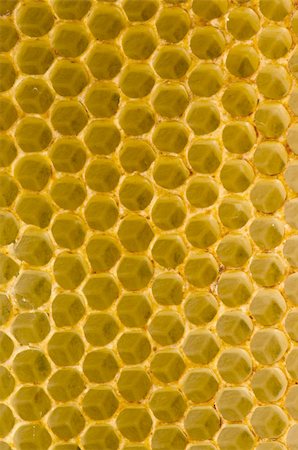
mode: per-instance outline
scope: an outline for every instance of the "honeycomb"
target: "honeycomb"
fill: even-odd
[[[298,188],[298,0],[0,0],[0,437],[0,450],[298,450]]]

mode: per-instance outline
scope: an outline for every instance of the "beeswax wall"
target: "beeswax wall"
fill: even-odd
[[[0,0],[0,414],[0,450],[298,450],[298,104],[298,5],[296,0]]]

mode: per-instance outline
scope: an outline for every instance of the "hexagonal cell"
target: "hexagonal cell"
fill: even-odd
[[[19,273],[19,265],[10,257],[5,254],[1,253],[0,254],[0,284],[5,284],[7,283],[14,277]]]
[[[254,87],[250,84],[243,82],[237,82],[232,84],[226,88],[223,95],[221,99],[224,109],[233,117],[244,117],[250,115],[255,109],[257,105],[258,100],[257,93]]]
[[[86,232],[86,227],[84,223],[79,216],[71,213],[61,213],[54,218],[51,229],[52,235],[58,246],[67,248],[73,250],[79,247],[84,243]]]
[[[147,104],[138,101],[136,102],[129,102],[125,104],[122,108],[120,112],[119,118],[119,122],[121,127],[127,135],[132,136],[137,136],[142,135],[150,131],[154,124],[154,115],[151,109]]]
[[[48,182],[51,175],[51,167],[47,160],[44,156],[37,154],[30,155],[26,155],[20,158],[17,162],[14,168],[14,173],[15,177],[19,182],[24,189],[35,191],[40,191],[45,188]]]
[[[143,294],[131,293],[127,293],[122,295],[117,305],[117,313],[120,320],[126,327],[144,327],[147,323],[152,313],[152,308],[151,303],[149,298]]]
[[[284,234],[284,226],[282,222],[274,218],[270,217],[261,217],[256,219],[251,223],[249,231],[251,237],[258,246],[260,248],[263,250],[270,250],[278,246],[282,242]]]
[[[117,450],[119,447],[119,439],[115,432],[113,427],[108,424],[103,424],[97,425],[90,426],[84,434],[82,438],[82,442],[85,450],[90,450],[97,446],[104,448],[110,447],[111,450]]]
[[[255,282],[264,287],[271,287],[276,285],[280,283],[284,275],[285,269],[284,265],[281,259],[278,255],[270,254],[260,254],[253,257],[250,266],[250,271]]]
[[[9,90],[14,84],[16,77],[16,72],[13,64],[11,59],[8,57],[4,55],[0,57],[0,90],[1,92]]]
[[[173,388],[168,387],[166,388],[158,389],[154,391],[149,402],[149,406],[155,417],[159,420],[168,423],[174,422],[181,419],[186,409],[186,402],[183,396],[180,392]]]
[[[39,39],[38,40],[32,39],[26,40],[25,38],[20,44],[17,49],[16,58],[17,64],[20,70],[24,73],[30,75],[39,75],[43,74],[48,70],[52,63],[54,59],[54,55],[50,46],[47,40]]]
[[[45,120],[34,116],[27,116],[20,120],[17,125],[15,132],[15,136],[17,143],[21,148],[25,152],[37,152],[45,150],[49,145],[52,139],[52,134],[51,130],[47,124]]]
[[[92,10],[91,14],[88,19],[88,25],[94,37],[99,40],[108,40],[115,39],[119,35],[120,31],[124,28],[125,24],[125,18],[123,14],[121,9],[113,5],[107,4],[97,4]]]
[[[152,140],[157,149],[163,152],[178,154],[183,151],[188,141],[189,134],[188,130],[183,123],[175,121],[164,121],[156,124],[153,131]]]
[[[13,311],[13,309],[10,298],[5,294],[4,293],[0,293],[0,325],[2,325],[9,321],[10,318]]]
[[[0,40],[1,42],[0,47],[0,51],[3,52],[7,52],[12,49],[15,45],[19,38],[19,36],[16,30],[12,21],[8,18],[1,17],[0,20]]]
[[[298,209],[298,203],[297,199],[293,199],[287,201],[284,208],[285,218],[286,223],[292,228],[294,229],[298,229],[297,213]]]
[[[270,326],[276,324],[281,321],[282,317],[286,311],[287,308],[286,303],[283,297],[279,291],[274,289],[260,289],[253,298],[250,305],[250,311],[256,321],[265,326]]]
[[[17,315],[13,322],[11,326],[11,330],[14,336],[21,345],[25,345],[37,343],[42,342],[50,332],[50,325],[48,317],[46,313],[38,311],[31,313],[22,313]]]
[[[78,334],[74,332],[68,331],[64,331],[62,332],[57,332],[52,335],[49,341],[47,346],[49,355],[53,362],[58,366],[65,366],[76,365],[81,359],[84,353],[84,344],[82,340]]]
[[[53,7],[55,12],[59,18],[64,19],[80,20],[86,15],[89,10],[91,6],[91,0],[84,0],[84,3],[80,0],[73,0],[71,4],[66,0],[53,0]]]
[[[217,396],[216,401],[216,405],[220,413],[224,419],[229,421],[236,422],[242,421],[248,415],[251,410],[253,406],[253,396],[251,392],[246,388],[242,387],[236,388],[225,388],[220,391]]]
[[[113,351],[107,348],[94,351],[87,354],[83,362],[83,372],[90,382],[99,383],[104,383],[113,380],[117,373],[119,369],[119,367]]]
[[[148,330],[154,340],[159,344],[163,346],[167,345],[171,345],[175,343],[181,339],[183,335],[184,331],[184,327],[183,323],[180,318],[179,314],[174,311],[158,311],[152,319],[148,327]]]
[[[243,78],[250,77],[258,69],[259,63],[259,58],[258,54],[254,48],[250,45],[243,44],[239,44],[234,46],[229,50],[226,61],[226,66],[231,74],[237,77]]]
[[[19,381],[23,383],[33,383],[38,384],[43,382],[50,375],[51,371],[51,367],[49,362],[46,356],[40,350],[36,349],[29,349],[27,350],[23,350],[16,354],[12,363],[12,368]]]
[[[200,0],[194,0],[192,6],[192,8],[193,12],[201,18],[209,21],[210,20],[221,17],[221,16],[227,12],[228,8],[228,4],[227,0],[213,0],[206,2],[205,1],[201,2]]]
[[[126,14],[128,19],[132,22],[140,22],[149,20],[157,11],[159,5],[157,0],[148,0],[144,3],[140,4],[138,0],[124,0],[124,1],[122,6]]]
[[[217,93],[222,86],[224,81],[222,72],[218,66],[212,63],[202,63],[195,68],[191,73],[188,79],[188,84],[192,92],[196,95],[202,97],[209,97]]]
[[[0,7],[0,15],[9,15],[12,13],[18,2],[18,0],[3,0]],[[3,450],[8,450],[4,448],[3,448]]]
[[[14,124],[18,117],[18,114],[14,104],[13,103],[9,98],[2,96],[0,98],[0,107],[1,111],[0,124],[0,131],[5,131],[7,130]]]
[[[115,189],[119,181],[120,177],[120,172],[118,167],[113,160],[104,158],[100,158],[90,162],[86,169],[85,176],[86,183],[89,188],[95,191],[100,192],[110,192]]]
[[[20,219],[27,224],[37,226],[41,228],[45,228],[49,225],[53,212],[53,208],[51,203],[49,199],[45,196],[40,193],[39,194],[29,193],[22,193],[18,198],[16,205],[16,211]]]
[[[67,293],[63,293],[57,294],[52,303],[52,316],[55,323],[57,327],[62,327],[69,326],[71,327],[79,322],[85,313],[85,308],[84,303],[82,298],[79,294],[75,293]]]
[[[293,341],[298,341],[298,336],[297,317],[298,309],[294,307],[294,309],[289,311],[286,316],[284,325],[287,333]]]
[[[292,5],[290,1],[286,0],[279,1],[275,0],[269,2],[265,0],[260,0],[260,10],[263,15],[270,20],[279,21],[283,20],[291,11],[292,7]]]
[[[288,92],[290,88],[290,78],[287,71],[285,70],[283,66],[276,66],[272,64],[268,64],[262,69],[260,71],[257,77],[256,81],[258,89],[266,98],[273,99],[280,99],[285,96]]]
[[[165,272],[155,277],[155,278],[152,284],[152,293],[157,303],[161,305],[178,305],[182,302],[183,296],[183,281],[181,277],[177,274],[169,272]]]
[[[196,138],[192,143],[188,151],[188,160],[192,168],[197,172],[207,174],[215,172],[219,166],[221,162],[222,158],[221,154],[221,150],[216,140],[206,139],[202,139]]]
[[[217,28],[210,26],[206,25],[203,27],[196,27],[193,33],[190,41],[190,45],[191,49],[195,56],[201,59],[214,59],[218,57],[223,53],[225,44],[225,40],[223,35]]]
[[[73,100],[62,100],[55,104],[51,111],[51,121],[52,125],[56,131],[63,135],[77,135],[86,125],[88,121],[88,116],[86,111],[80,102]]]
[[[113,198],[105,195],[97,194],[90,198],[85,208],[85,218],[89,226],[90,227],[96,230],[105,231],[112,227],[116,222],[118,218],[118,208],[116,203]]]
[[[122,70],[119,82],[119,86],[125,95],[131,98],[141,98],[147,96],[151,91],[155,83],[154,73],[149,64],[139,63],[130,63]]]
[[[196,135],[205,135],[211,133],[217,129],[220,123],[220,116],[219,111],[216,105],[212,102],[208,100],[197,100],[191,103],[190,108],[187,113],[186,119],[188,124],[195,134]]]
[[[209,286],[214,282],[218,274],[218,265],[214,257],[210,253],[204,252],[198,253],[190,253],[186,261],[184,269],[185,276],[188,282],[192,285],[197,287],[202,288]]]
[[[151,27],[146,25],[140,24],[142,25],[137,24],[125,30],[122,39],[122,47],[124,52],[128,58],[138,60],[145,60],[150,57],[153,52],[157,46],[157,39],[156,35]]]
[[[127,138],[124,142],[119,154],[120,162],[125,171],[131,173],[136,171],[141,172],[147,171],[155,159],[155,152],[147,141],[133,138]]]
[[[106,119],[100,120],[95,120],[89,123],[89,125],[87,126],[84,138],[85,143],[89,149],[93,154],[107,155],[115,151],[120,142],[121,137],[120,132],[112,120]]]
[[[54,166],[56,170],[60,172],[75,173],[80,171],[84,167],[87,157],[86,151],[80,140],[74,137],[63,137],[56,140],[52,146],[49,155]]]
[[[297,179],[297,171],[298,165],[294,162],[289,163],[286,169],[285,174],[285,180],[288,186],[296,193],[298,192]]]
[[[18,277],[15,283],[14,288],[14,293],[20,307],[26,309],[35,309],[39,307],[48,301],[50,297],[51,293],[52,280],[48,273],[36,270],[23,270]]]
[[[265,141],[258,145],[254,154],[254,163],[257,168],[262,174],[269,175],[275,175],[281,172],[286,164],[288,158],[287,153],[285,147],[281,143],[272,141]]]
[[[62,288],[72,290],[79,286],[87,275],[87,266],[85,261],[80,254],[75,254],[68,252],[64,251],[57,256],[54,262],[53,269],[54,276],[56,281]]]
[[[178,79],[183,77],[189,69],[191,60],[189,55],[184,48],[178,46],[170,45],[165,46],[161,46],[157,52],[156,56],[153,62],[154,69],[159,76],[164,79]]]
[[[11,212],[2,210],[4,211],[0,211],[0,245],[3,246],[8,245],[15,241],[19,231],[19,226],[18,222],[15,217]]]
[[[95,43],[91,49],[88,54],[86,62],[92,74],[96,79],[101,80],[109,80],[113,78],[120,72],[123,62],[123,56],[118,47],[111,44],[100,43],[102,44]]]
[[[120,281],[125,289],[134,291],[142,289],[148,285],[153,275],[154,270],[152,264],[148,258],[145,256],[130,255],[132,256],[123,256],[121,259],[117,269],[117,275]]]
[[[217,333],[222,340],[227,343],[231,345],[238,345],[244,342],[249,339],[252,333],[253,329],[253,324],[251,320],[248,315],[240,311],[227,311],[220,316],[218,320],[216,325],[216,329]]]
[[[168,42],[172,43],[176,43],[182,40],[185,36],[189,30],[190,26],[190,19],[188,13],[181,8],[175,7],[171,8],[163,8],[160,13],[156,21],[156,27],[160,38]]]
[[[151,183],[144,177],[140,175],[136,174],[125,177],[121,184],[119,192],[119,198],[121,203],[128,209],[132,211],[142,210],[149,206],[154,194],[154,191]]]
[[[52,184],[50,193],[51,197],[58,206],[63,209],[70,210],[75,210],[84,202],[86,195],[86,189],[82,181],[74,176],[67,175],[56,179]]]
[[[284,288],[286,296],[293,304],[298,304],[298,300],[297,281],[297,273],[293,273],[286,278],[284,284]]]
[[[119,327],[118,322],[114,319],[112,315],[108,313],[92,313],[88,315],[88,316],[83,328],[84,334],[87,341],[93,346],[104,346],[113,341],[116,337],[119,331]]]
[[[214,408],[210,406],[199,406],[197,407],[192,407],[188,412],[184,420],[184,426],[187,433],[190,439],[196,440],[200,440],[211,439],[216,433],[220,427],[220,420]]]
[[[206,208],[214,204],[217,199],[219,194],[218,185],[212,177],[208,176],[201,175],[197,175],[190,178],[186,190],[186,197],[189,203],[193,206],[197,208]]]
[[[85,387],[84,381],[80,373],[76,369],[70,368],[64,369],[58,369],[51,377],[48,382],[47,386],[47,390],[51,396],[55,401],[61,402],[65,402],[69,401],[74,400],[82,393]]]
[[[196,325],[200,325],[205,324],[211,321],[215,316],[217,312],[218,306],[217,301],[213,295],[208,292],[200,291],[189,294],[184,305],[184,311],[187,318],[190,322]]]
[[[254,436],[250,430],[246,425],[238,424],[234,424],[232,425],[225,425],[221,430],[218,436],[217,441],[221,450],[236,450],[240,448],[243,450],[253,450],[255,442]]]
[[[83,410],[88,417],[94,420],[101,420],[109,418],[114,414],[118,407],[119,402],[112,389],[108,387],[101,387],[99,388],[89,389],[85,395],[82,401],[82,406]]]
[[[255,124],[259,132],[263,134],[265,138],[276,138],[280,137],[282,133],[286,131],[290,123],[290,117],[286,109],[279,103],[273,103],[265,102],[260,105],[256,111],[254,118]]]
[[[245,236],[233,234],[229,234],[224,236],[217,247],[216,251],[221,263],[228,267],[238,268],[244,266],[252,255],[252,247],[250,241]]]
[[[175,268],[179,265],[183,263],[187,252],[184,242],[179,235],[166,235],[158,237],[155,241],[151,250],[152,256],[155,261],[163,267],[168,268]]]
[[[150,368],[151,373],[160,381],[164,383],[170,383],[179,380],[183,373],[186,367],[183,359],[180,353],[176,349],[172,349],[168,348],[170,349],[157,351],[155,352],[151,361]]]
[[[287,416],[283,410],[279,406],[273,405],[269,405],[267,406],[260,406],[256,407],[252,414],[250,421],[255,432],[260,438],[277,438],[283,434],[288,424],[288,420]]]
[[[250,151],[253,146],[256,142],[257,137],[256,132],[253,126],[248,122],[238,121],[234,121],[224,126],[222,134],[222,140],[225,147],[228,151],[234,154],[242,154]]]
[[[40,420],[51,408],[51,402],[44,389],[38,386],[23,386],[18,390],[14,396],[13,401],[13,406],[17,413],[23,420],[30,421]]]
[[[17,23],[21,31],[26,35],[32,37],[39,37],[44,35],[49,32],[52,27],[54,23],[54,17],[50,8],[48,4],[44,2],[37,3],[32,0],[24,4],[21,4],[17,11],[16,18]]]
[[[220,178],[222,183],[224,187],[227,191],[236,193],[245,191],[250,186],[254,179],[254,172],[252,167],[247,161],[238,159],[233,159],[227,161],[223,166],[220,173]]]
[[[155,225],[164,230],[169,230],[180,227],[183,223],[186,216],[186,209],[184,204],[180,197],[174,195],[160,196],[155,202],[151,211],[151,216],[153,221]]]
[[[251,386],[255,395],[260,402],[271,403],[276,402],[282,398],[285,393],[288,384],[287,379],[284,373],[278,368],[274,367],[258,369],[253,375],[251,381]]]
[[[146,408],[142,407],[129,407],[131,408],[126,408],[121,411],[116,420],[117,426],[118,429],[123,436],[131,441],[136,442],[143,441],[149,434],[151,430],[152,425],[152,421],[151,417]]]
[[[175,189],[181,186],[186,180],[189,174],[189,172],[185,165],[183,161],[179,158],[168,156],[161,156],[154,162],[153,175],[154,181],[160,186],[166,189]]]
[[[284,355],[288,347],[288,340],[283,332],[277,329],[271,328],[256,331],[251,340],[250,345],[251,351],[255,359],[260,363],[264,365],[271,365],[276,362],[280,360]]]
[[[51,38],[51,42],[54,49],[60,56],[74,58],[80,56],[86,49],[89,43],[89,37],[88,33],[84,24],[77,23],[73,22],[63,22],[56,24],[53,30]]]
[[[16,256],[19,260],[24,261],[31,265],[36,266],[42,266],[48,264],[53,255],[54,247],[53,243],[49,236],[49,234],[32,227],[28,227],[23,233],[20,238],[17,242],[14,247],[14,252]]]
[[[247,379],[250,375],[252,371],[252,361],[249,353],[244,350],[240,348],[231,349],[223,350],[218,360],[217,364],[217,368],[222,379],[226,382],[230,384],[240,384]]]
[[[86,248],[88,259],[91,265],[94,272],[99,272],[106,271],[112,268],[117,262],[120,257],[120,249],[118,244],[116,240],[109,236],[104,236],[100,234],[94,234],[88,242]]]
[[[232,34],[235,39],[240,40],[246,40],[250,39],[259,31],[260,27],[260,20],[258,16],[254,10],[250,8],[243,7],[239,7],[232,10],[229,15],[228,19],[227,26],[228,31]]]
[[[252,214],[252,210],[250,202],[246,201],[243,201],[242,197],[230,196],[225,196],[218,208],[218,212],[220,220],[225,227],[232,229],[239,229],[246,225]]]
[[[78,408],[74,406],[59,406],[52,410],[49,416],[47,421],[48,425],[54,434],[59,438],[64,440],[68,440],[80,434],[85,426],[85,420],[83,416]]]
[[[4,136],[0,136],[0,145],[1,149],[0,162],[0,167],[6,167],[10,166],[12,162],[13,162],[17,155],[17,150],[13,140],[11,136],[6,135],[2,135]]]
[[[84,65],[78,62],[71,61],[65,60],[58,60],[55,64],[51,70],[50,77],[51,82],[53,87],[58,94],[62,96],[66,96],[75,97],[87,86],[89,77],[87,72],[84,67]]]
[[[89,277],[83,287],[83,292],[85,296],[89,306],[93,309],[98,310],[103,310],[109,308],[117,298],[119,294],[119,290],[114,277],[110,274],[96,274]]]
[[[144,399],[147,395],[151,387],[151,382],[150,378],[147,373],[143,368],[139,367],[132,368],[126,367],[121,370],[121,372],[117,384],[118,390],[124,399],[129,402],[138,402]]]
[[[140,330],[133,331],[125,331],[120,337],[117,343],[117,349],[121,359],[127,365],[133,365],[141,363],[147,359],[151,351],[151,345],[146,333]]]
[[[15,379],[7,368],[3,366],[0,366],[0,399],[1,401],[6,399],[13,391],[15,386]]]
[[[152,103],[155,110],[160,116],[169,118],[173,118],[177,117],[182,116],[187,106],[189,101],[187,92],[184,87],[179,84],[168,84],[160,84],[156,86],[152,95]]]
[[[92,115],[98,118],[108,118],[116,114],[119,106],[120,97],[118,88],[114,83],[110,82],[98,82],[92,84],[90,88],[87,91],[85,99],[85,104]]]
[[[25,113],[44,114],[50,107],[54,99],[54,97],[48,85],[44,80],[31,77],[27,77],[19,83],[16,89],[15,97],[19,105]]]
[[[152,450],[185,450],[188,441],[185,435],[179,427],[175,425],[176,426],[167,425],[169,426],[161,426],[156,428],[152,436],[151,442]]]
[[[182,388],[184,393],[189,400],[195,403],[204,403],[212,399],[217,391],[218,387],[218,381],[214,373],[211,369],[207,368],[202,368],[198,369],[194,369],[188,370],[182,382]]]
[[[4,332],[0,330],[0,363],[2,363],[8,360],[12,354],[14,349],[14,343],[10,337]]]
[[[210,363],[214,359],[217,354],[219,350],[219,343],[217,338],[215,334],[208,330],[202,329],[190,331],[188,334],[183,345],[183,350],[188,359],[192,362],[196,364],[202,364],[204,365]]]
[[[29,445],[31,449],[38,450],[47,450],[50,446],[52,442],[52,439],[46,428],[37,423],[38,424],[34,424],[22,425],[18,428],[14,434],[13,440],[15,445],[17,449],[21,450],[25,450]]]
[[[266,58],[275,60],[283,57],[287,54],[291,47],[292,43],[292,38],[290,33],[288,29],[284,27],[275,25],[270,25],[263,28],[258,37],[258,47],[261,52]]]

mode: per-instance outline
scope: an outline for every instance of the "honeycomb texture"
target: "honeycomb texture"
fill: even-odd
[[[298,27],[298,2],[291,0],[0,0],[0,450],[298,450]]]

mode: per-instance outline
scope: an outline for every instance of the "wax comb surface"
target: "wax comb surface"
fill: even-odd
[[[298,437],[298,122],[298,2],[291,0],[0,0],[0,450],[298,450]]]

